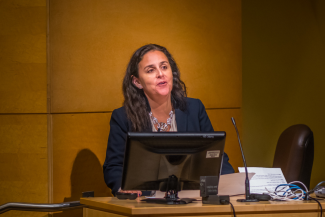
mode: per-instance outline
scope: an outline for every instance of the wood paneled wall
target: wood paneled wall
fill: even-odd
[[[248,0],[243,2],[243,92],[243,99],[244,139],[248,146],[247,157],[248,165],[270,167],[272,166],[277,142],[281,133],[290,126],[296,124],[307,124],[314,133],[315,154],[311,180],[311,188],[315,187],[318,183],[325,180],[324,166],[325,162],[324,154],[325,149],[323,137],[325,129],[325,118],[324,114],[325,102],[324,98],[325,68],[325,0],[285,0],[262,1],[256,0]]]
[[[5,69],[1,75],[1,99],[0,118],[2,155],[0,169],[9,174],[7,180],[1,177],[0,185],[8,185],[11,176],[35,188],[36,197],[29,197],[29,202],[58,202],[78,200],[82,191],[95,190],[96,196],[111,196],[110,191],[103,181],[102,168],[105,157],[111,112],[122,105],[122,81],[127,64],[133,52],[142,45],[154,43],[167,47],[176,60],[181,71],[181,77],[188,87],[189,97],[200,98],[204,104],[215,129],[227,131],[226,150],[235,169],[242,164],[234,129],[229,118],[235,116],[241,132],[241,0],[227,1],[219,0],[193,1],[185,0],[164,2],[144,0],[135,1],[103,0],[47,0],[47,8],[44,1],[33,1],[37,7],[27,1],[17,1],[10,3],[1,2],[1,10],[16,10],[16,16],[6,12],[0,16],[9,16],[12,24],[2,23],[8,28],[6,35],[1,35],[6,41],[0,44],[8,53],[0,57],[1,67]],[[12,196],[14,189],[24,190],[17,181],[9,191],[1,189],[8,197],[2,202],[17,201],[20,195]],[[31,154],[26,159],[15,155],[16,161],[11,157],[15,152]],[[47,43],[48,61],[46,63],[46,22],[48,22],[48,39]],[[81,215],[67,212],[52,214],[58,216]],[[15,162],[13,170],[8,169],[9,162]],[[28,35],[21,39],[21,33]],[[17,24],[21,30],[17,32]]]
[[[48,160],[47,137],[47,82],[46,59],[46,40],[47,16],[46,1],[33,1],[8,0],[0,2],[0,100],[0,204],[11,202],[48,203]],[[0,215],[4,217],[9,216],[44,216],[48,214],[44,213],[11,211]]]

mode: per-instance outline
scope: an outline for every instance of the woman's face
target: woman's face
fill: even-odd
[[[143,56],[143,58],[138,65],[139,78],[133,77],[133,82],[139,89],[143,89],[145,94],[152,99],[161,96],[166,96],[170,94],[172,90],[173,86],[173,79],[172,70],[167,57],[163,52],[154,50],[155,51],[150,51]]]

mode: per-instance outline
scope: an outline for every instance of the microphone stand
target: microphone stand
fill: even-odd
[[[236,123],[233,117],[231,119],[234,126],[236,130],[237,135],[239,144],[240,146],[242,157],[244,164],[246,176],[245,183],[245,199],[237,199],[238,202],[258,202],[259,200],[252,198],[250,192],[250,186],[249,182],[248,173],[247,169],[246,162],[244,155],[244,154],[241,143],[238,130],[236,124]]]

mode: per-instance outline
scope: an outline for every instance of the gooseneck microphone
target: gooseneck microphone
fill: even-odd
[[[231,119],[234,126],[236,130],[237,135],[239,144],[240,146],[242,157],[245,169],[246,176],[245,183],[245,199],[237,199],[238,202],[257,202],[260,201],[256,199],[251,196],[250,191],[250,187],[248,175],[247,169],[246,162],[244,155],[244,154],[241,143],[238,130],[236,124],[236,123],[233,117]]]

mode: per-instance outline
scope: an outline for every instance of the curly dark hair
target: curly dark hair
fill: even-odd
[[[135,51],[130,60],[127,68],[123,82],[123,88],[124,102],[123,104],[126,110],[127,117],[131,121],[132,125],[132,130],[137,132],[142,131],[146,129],[150,126],[150,121],[148,113],[150,112],[150,107],[147,99],[144,93],[143,89],[139,89],[133,84],[132,79],[132,75],[139,79],[138,66],[144,55],[150,51],[155,51],[155,50],[163,52],[167,57],[172,70],[173,78],[173,87],[171,93],[171,97],[172,105],[174,109],[186,110],[186,98],[187,96],[185,83],[180,79],[180,73],[176,63],[171,54],[167,50],[166,48],[159,45],[153,44],[149,44],[142,47]]]

